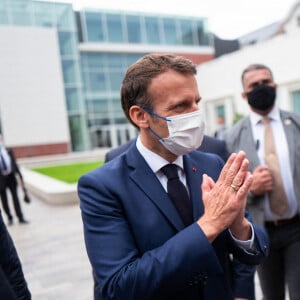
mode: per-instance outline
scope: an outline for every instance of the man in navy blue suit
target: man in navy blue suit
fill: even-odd
[[[245,211],[247,193],[253,179],[248,170],[249,163],[243,152],[231,154],[225,165],[222,159],[216,155],[195,151],[203,140],[204,124],[198,105],[200,97],[195,76],[196,69],[192,62],[181,57],[163,54],[153,54],[145,56],[130,67],[125,76],[121,90],[122,107],[127,117],[139,131],[139,138],[125,153],[79,179],[78,188],[87,252],[101,290],[102,299],[150,300],[215,299],[233,299],[231,285],[230,254],[246,264],[258,264],[268,254],[268,239],[264,230],[248,220]],[[177,170],[177,181],[187,189],[187,201],[183,209],[191,208],[184,214],[171,202],[172,194],[164,168],[170,165]]]
[[[255,300],[255,286],[254,281],[255,269],[256,269],[254,265],[248,265],[240,263],[238,260],[232,260],[232,285],[233,293],[236,299]],[[227,161],[229,154],[228,150],[227,150],[225,141],[205,135],[204,134],[203,140],[200,146],[197,150],[201,151],[206,152],[214,153],[218,155],[225,161]],[[137,140],[133,139],[109,151],[105,155],[105,162],[109,161],[120,155],[129,149],[132,144]],[[101,300],[99,288],[95,281],[94,290],[94,300]]]

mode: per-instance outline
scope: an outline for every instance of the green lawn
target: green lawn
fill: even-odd
[[[95,162],[77,163],[73,164],[59,165],[44,167],[33,168],[32,170],[50,177],[63,181],[67,183],[76,183],[81,175],[82,175],[100,166],[105,162],[102,161],[99,161]]]

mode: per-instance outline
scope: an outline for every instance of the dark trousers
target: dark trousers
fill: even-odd
[[[267,228],[270,239],[270,255],[259,265],[257,269],[263,294],[265,300],[285,300],[285,287],[287,286],[289,294],[290,300],[300,300],[300,220],[292,224],[281,225]]]
[[[13,290],[13,289],[8,280],[4,272],[3,271],[1,265],[0,268],[0,295],[1,299],[10,300],[16,300],[18,299],[17,296]]]
[[[17,183],[16,179],[13,174],[9,174],[11,175],[5,176],[3,177],[4,183],[1,188],[0,193],[3,209],[7,216],[9,220],[12,220],[12,216],[8,202],[7,191],[6,193],[7,188],[10,190],[16,215],[20,221],[21,220],[23,219],[23,215],[21,209],[19,198],[17,192]]]

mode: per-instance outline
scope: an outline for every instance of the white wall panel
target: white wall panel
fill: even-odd
[[[24,27],[16,27],[0,26],[0,109],[2,129],[6,144],[9,146],[23,146],[41,144],[62,143],[70,141],[66,107],[62,74],[60,63],[59,47],[55,29]]]

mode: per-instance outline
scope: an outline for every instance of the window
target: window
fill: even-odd
[[[179,21],[181,32],[180,43],[184,45],[193,45],[195,44],[193,36],[193,25],[191,21],[189,20],[181,20]]]
[[[105,54],[101,55],[97,54],[82,54],[81,57],[82,66],[83,70],[85,70],[89,71],[89,70],[105,68],[107,62],[107,58]]]
[[[140,17],[136,16],[126,16],[127,26],[128,43],[140,43],[142,42],[141,33],[141,26]]]
[[[87,74],[87,76],[84,76],[84,84],[86,88],[87,91],[94,92],[103,92],[107,90],[107,87],[105,78],[105,74],[103,71],[97,70],[99,71],[92,71]]]
[[[83,128],[84,128],[83,124],[85,123],[85,120],[83,116],[79,115],[74,115],[69,117],[69,124],[71,139],[72,145],[72,149],[75,151],[80,151],[84,150],[84,132]]]
[[[65,32],[58,32],[59,43],[61,56],[68,55],[72,56],[77,49],[76,48],[76,42],[74,39],[74,35],[73,33]]]
[[[26,1],[13,1],[11,4],[12,14],[13,24],[16,25],[26,26],[32,24],[32,19],[31,8],[30,5],[32,4]]]
[[[102,22],[101,14],[98,12],[85,12],[86,24],[87,36],[87,40],[90,42],[103,41],[105,40],[104,35],[103,29]]]
[[[124,39],[122,22],[121,17],[121,15],[117,14],[109,14],[107,15],[106,16],[107,22],[108,36],[108,40],[109,42],[124,43],[125,39]]]
[[[145,17],[145,24],[147,36],[147,42],[150,44],[161,44],[160,37],[159,19],[154,17]]]
[[[34,19],[34,25],[46,27],[52,27],[54,26],[53,13],[53,6],[51,5],[48,6],[48,5],[42,2],[33,1]]]
[[[67,30],[74,31],[76,30],[75,26],[74,17],[74,13],[73,13],[71,5],[60,3],[56,3],[54,11],[53,11],[56,18],[56,22],[55,23],[59,31],[60,30]]]
[[[62,61],[63,71],[63,75],[65,84],[75,84],[79,82],[78,73],[79,75],[79,70],[77,69],[77,65],[74,60],[64,60]]]
[[[75,88],[66,88],[65,91],[67,103],[67,107],[68,111],[70,111],[74,112],[74,111],[78,112],[80,107],[79,106],[79,93],[77,89]]]
[[[207,30],[206,29],[206,23],[202,21],[197,21],[196,24],[196,29],[198,41],[199,46],[200,45],[209,45],[209,35]]]
[[[292,94],[292,110],[297,113],[300,113],[300,90],[296,90],[298,91],[293,91]]]
[[[176,32],[176,20],[172,19],[164,19],[163,21],[164,35],[165,43],[171,45],[177,44],[177,40],[178,40]]]

